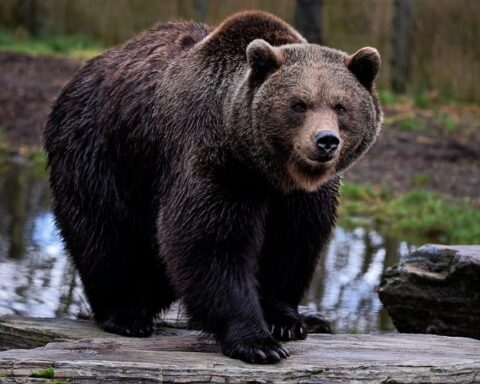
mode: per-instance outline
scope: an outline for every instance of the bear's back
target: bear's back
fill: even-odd
[[[91,134],[100,135],[117,130],[129,130],[144,126],[152,111],[153,96],[169,64],[173,63],[211,32],[213,28],[197,22],[167,22],[157,24],[118,47],[113,48],[86,62],[67,85],[54,103],[44,135],[45,145],[49,146],[51,141],[57,142],[63,139],[66,143],[71,141],[70,132],[76,131],[76,141]]]
[[[147,84],[150,77],[158,78],[166,67],[188,51],[197,43],[206,37],[214,28],[195,22],[166,22],[157,24],[120,46],[106,52],[98,58],[98,62],[93,65],[87,64],[84,69],[88,72],[89,68],[96,72],[102,73],[106,85],[117,82],[116,86],[129,82],[133,78]],[[136,88],[137,84],[131,88]]]
[[[130,58],[135,61],[154,60],[158,65],[162,59],[166,63],[170,62],[192,47],[198,42],[205,38],[214,28],[197,22],[163,22],[155,25],[140,34],[119,47],[107,52],[106,57],[116,58],[121,55],[121,65]]]

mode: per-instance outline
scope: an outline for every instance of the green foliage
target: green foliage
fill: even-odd
[[[416,188],[417,187],[423,187],[428,185],[431,184],[432,180],[431,179],[428,175],[425,174],[420,172],[416,172],[412,177],[412,181]]]
[[[426,109],[430,108],[432,104],[432,101],[429,95],[425,91],[421,90],[419,91],[414,92],[413,97],[414,104],[417,108]]]
[[[412,116],[408,116],[404,118],[403,118],[400,120],[399,121],[400,127],[405,130],[412,131],[416,131],[417,129],[417,120]]]
[[[35,175],[43,178],[47,178],[48,174],[46,166],[47,162],[46,153],[42,149],[35,147],[30,147],[27,153],[25,154],[29,161],[32,170]]]
[[[452,115],[447,113],[443,113],[438,116],[438,119],[448,133],[451,133],[455,131],[457,127],[457,122],[456,118]]]
[[[415,115],[410,115],[410,114],[405,116],[398,120],[398,123],[401,129],[408,131],[415,132],[424,132],[429,129],[425,121],[416,117]]]
[[[371,217],[382,233],[417,242],[435,241],[453,244],[454,243],[470,244],[477,243],[480,238],[480,211],[466,202],[453,202],[439,194],[416,189],[400,195],[395,196],[385,188],[380,188],[362,184],[346,183],[342,187],[340,220],[347,225],[352,216],[362,216]]]
[[[9,51],[25,53],[35,55],[66,55],[74,58],[83,59],[87,59],[102,53],[102,47],[91,39],[85,36],[78,35],[62,36],[46,36],[35,38],[30,38],[27,36],[20,34],[15,35],[7,31],[0,29],[0,51]]]
[[[27,155],[30,161],[33,165],[36,165],[44,167],[46,164],[46,154],[41,148],[35,147],[30,147],[28,151]]]
[[[53,367],[50,367],[43,370],[36,372],[32,372],[31,376],[32,378],[53,379],[55,374],[54,369]],[[69,384],[68,380],[50,380],[49,379],[48,384]]]
[[[5,154],[7,151],[8,146],[7,143],[6,138],[5,131],[4,127],[0,125],[0,156]]]
[[[398,98],[397,94],[390,90],[385,89],[383,90],[378,91],[378,95],[381,102],[383,106],[390,106],[394,105],[398,102]]]
[[[30,173],[35,176],[42,179],[48,179],[47,162],[46,153],[42,149],[38,147],[33,146],[29,147],[21,147],[17,149],[13,149],[6,145],[2,148],[2,143],[0,138],[0,172],[4,169],[9,167],[9,163],[8,159],[9,155],[17,155],[22,157],[26,160]]]
[[[34,378],[45,378],[50,379],[54,377],[54,368],[52,367],[50,367],[43,370],[36,372],[32,372],[31,377]]]
[[[414,114],[407,114],[391,121],[387,121],[386,124],[397,123],[400,128],[406,131],[415,132],[424,132],[428,130],[428,125],[426,121],[418,117]]]

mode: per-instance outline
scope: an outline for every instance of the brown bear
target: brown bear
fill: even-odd
[[[67,249],[77,266],[96,321],[106,331],[132,336],[150,336],[154,317],[177,299],[182,299],[192,320],[217,338],[225,355],[255,363],[273,363],[289,356],[278,340],[304,339],[308,333],[296,309],[312,276],[321,249],[325,246],[334,226],[341,173],[370,147],[379,132],[382,113],[372,84],[381,64],[377,50],[366,47],[351,55],[308,42],[287,23],[270,14],[254,11],[235,14],[216,28],[193,22],[160,23],[124,44],[87,62],[60,94],[53,107],[43,137],[48,156],[54,213]]]

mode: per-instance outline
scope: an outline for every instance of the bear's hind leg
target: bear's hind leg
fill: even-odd
[[[140,268],[128,263],[125,269],[127,277],[119,270],[113,281],[111,273],[107,281],[112,285],[102,291],[102,305],[97,304],[94,310],[96,320],[101,328],[109,332],[127,336],[145,337],[150,335],[153,331],[153,319],[162,311],[169,307],[174,300],[174,294],[166,276],[163,266],[143,261],[138,261],[145,264]],[[106,300],[110,303],[105,305]]]
[[[86,212],[78,207],[76,199],[72,199],[66,204],[56,204],[55,212],[67,249],[72,256],[81,278],[85,292],[96,321],[103,330],[127,336],[149,336],[153,330],[153,319],[162,310],[166,309],[174,300],[174,294],[166,275],[165,268],[158,257],[158,246],[154,236],[155,230],[154,221],[145,220],[144,224],[132,225],[132,221],[122,216],[118,210],[112,213],[113,208],[109,205],[110,212],[106,212],[106,206]]]
[[[170,306],[174,299],[174,293],[167,278],[164,265],[158,261],[158,251],[155,246],[150,249],[146,246],[150,241],[138,240],[134,242],[121,242],[119,247],[129,251],[126,255],[123,250],[118,254],[123,260],[118,264],[114,260],[114,265],[105,271],[99,270],[99,276],[95,279],[101,284],[96,284],[89,290],[96,289],[90,294],[92,306],[96,320],[102,329],[106,331],[127,336],[145,337],[150,335],[153,330],[153,320],[157,314]]]
[[[131,279],[124,283],[131,287],[128,289],[119,288],[116,292],[111,292],[111,297],[117,296],[116,305],[100,308],[97,305],[97,310],[94,310],[96,320],[100,327],[106,331],[126,336],[145,337],[151,335],[153,331],[153,321],[156,315],[169,306],[174,299],[173,293],[168,284],[162,285],[153,283],[153,276],[149,276],[146,272],[143,277],[138,276],[138,279]],[[156,273],[156,277],[160,280],[162,279],[161,274]],[[153,297],[153,291],[155,291],[159,297]],[[132,292],[125,292],[130,289]],[[140,282],[142,278],[144,281]]]

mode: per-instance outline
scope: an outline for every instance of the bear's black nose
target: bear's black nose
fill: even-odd
[[[338,137],[335,133],[331,131],[325,130],[326,131],[321,131],[315,134],[314,138],[318,148],[323,154],[328,156],[332,156],[338,147],[340,143],[340,139]]]

